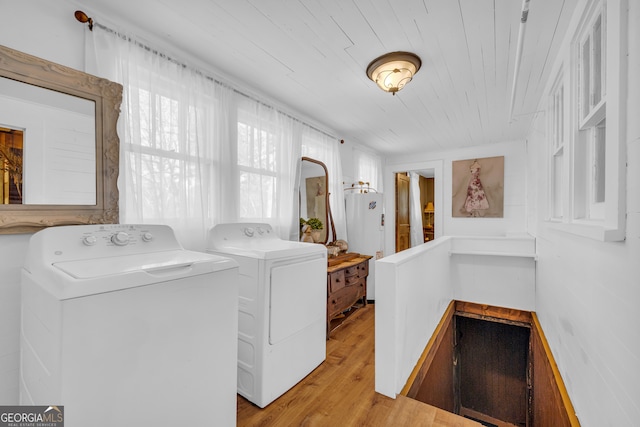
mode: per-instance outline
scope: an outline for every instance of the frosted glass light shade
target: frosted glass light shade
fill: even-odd
[[[421,67],[421,60],[417,55],[407,52],[393,52],[384,55],[372,61],[367,68],[367,75],[373,81],[383,90],[387,92],[391,92],[393,95],[404,87],[413,77]]]

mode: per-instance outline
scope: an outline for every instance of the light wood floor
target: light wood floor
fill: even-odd
[[[453,427],[480,426],[480,424],[403,396],[393,399],[374,392],[374,305],[369,305],[354,312],[338,329],[332,332],[327,344],[327,358],[321,365],[285,394],[262,410],[240,396],[238,396],[237,426],[309,426],[330,427],[365,426],[412,427],[416,426]]]

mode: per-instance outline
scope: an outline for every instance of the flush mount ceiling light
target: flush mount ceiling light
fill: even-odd
[[[373,81],[383,90],[387,92],[391,92],[393,95],[404,87],[413,77],[417,73],[421,66],[421,60],[417,55],[407,52],[392,52],[381,56],[372,61],[367,68],[367,75]]]

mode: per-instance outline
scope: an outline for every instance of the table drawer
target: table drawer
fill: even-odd
[[[358,283],[361,279],[359,276],[355,275],[356,276],[349,276],[345,277],[346,284],[347,286],[351,286]]]
[[[347,309],[353,305],[358,300],[360,292],[358,286],[350,286],[342,289],[330,295],[327,304],[327,308],[328,316],[330,317]]]
[[[329,294],[337,291],[340,289],[344,288],[346,284],[344,270],[340,270],[329,274],[328,277]]]
[[[348,267],[344,269],[345,275],[345,276],[349,277],[350,276],[357,276],[358,274],[358,265],[353,265],[355,266]]]
[[[356,266],[358,274],[358,277],[363,278],[367,276],[369,271],[369,262],[368,260],[361,263]]]

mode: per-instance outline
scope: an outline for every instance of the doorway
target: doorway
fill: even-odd
[[[396,178],[398,173],[407,176],[409,171],[414,171],[424,177],[433,179],[433,202],[435,209],[431,218],[434,229],[434,238],[445,235],[445,228],[443,220],[442,210],[444,197],[443,192],[444,174],[444,160],[439,160],[434,160],[406,163],[400,163],[388,164],[385,166],[384,181],[384,185],[388,190],[388,197],[384,197],[385,215],[385,222],[389,225],[385,227],[384,236],[384,242],[385,254],[389,255],[397,252],[396,247],[397,240],[396,235],[396,209],[397,205],[396,194]]]
[[[432,172],[426,171],[416,171],[419,176],[419,187],[420,199],[418,204],[420,211],[421,224],[412,224],[413,217],[410,211],[411,184],[411,180],[408,172],[401,172],[395,173],[395,253],[399,252],[412,247],[412,239],[411,234],[415,232],[422,236],[422,243],[434,240],[435,236],[435,210],[434,206],[435,198],[435,179]],[[415,226],[419,230],[414,230]]]
[[[396,240],[395,251],[396,253],[407,249],[411,246],[410,235],[410,213],[409,209],[410,185],[410,181],[409,176],[405,173],[397,173],[396,178],[395,193],[396,209],[395,213],[396,223],[395,242]]]

